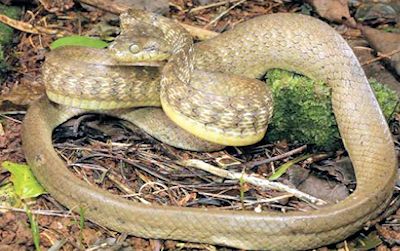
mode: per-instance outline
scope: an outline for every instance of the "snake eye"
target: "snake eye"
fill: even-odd
[[[134,43],[129,46],[129,51],[134,54],[138,53],[140,50],[140,49],[139,45],[138,45]]]

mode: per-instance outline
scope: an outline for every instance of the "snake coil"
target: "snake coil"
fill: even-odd
[[[353,194],[341,202],[314,211],[279,213],[240,211],[227,211],[215,209],[174,207],[170,206],[146,205],[126,200],[83,182],[68,171],[65,164],[57,155],[51,143],[52,130],[67,119],[82,111],[55,105],[43,98],[31,106],[26,115],[23,128],[23,145],[27,160],[38,180],[52,196],[64,205],[75,210],[84,206],[86,218],[115,230],[147,238],[172,239],[224,245],[245,249],[289,250],[313,248],[342,240],[358,230],[369,220],[381,212],[389,201],[396,177],[397,162],[390,131],[362,69],[352,51],[342,37],[326,24],[314,18],[293,14],[274,14],[258,17],[238,25],[233,29],[214,38],[196,45],[193,50],[186,40],[163,71],[161,103],[177,110],[167,112],[176,123],[181,115],[190,121],[184,127],[187,131],[196,122],[198,129],[207,129],[216,134],[221,132],[236,138],[252,133],[256,136],[250,141],[256,141],[264,129],[263,121],[259,124],[234,121],[224,122],[226,118],[238,118],[251,115],[253,111],[246,113],[248,105],[260,106],[266,99],[256,97],[257,103],[238,101],[245,109],[234,105],[236,95],[220,98],[229,104],[223,106],[232,111],[239,112],[218,117],[220,108],[210,105],[219,99],[208,102],[209,107],[204,107],[204,103],[189,97],[194,96],[202,98],[207,94],[180,91],[190,88],[208,93],[215,87],[212,77],[208,84],[200,86],[191,86],[190,72],[201,71],[225,72],[251,78],[260,77],[270,68],[280,68],[295,71],[310,77],[326,81],[331,86],[333,108],[344,143],[355,169],[357,186]],[[171,27],[176,27],[175,23],[165,18],[145,14],[143,18]],[[179,26],[171,33],[182,39],[188,39]],[[249,129],[234,131],[237,124],[250,125]],[[198,115],[199,111],[209,111],[209,115]],[[121,117],[130,118],[128,113],[116,114]],[[206,137],[206,133],[202,132],[197,136]],[[219,142],[220,136],[212,138]],[[200,121],[193,121],[197,117],[201,117]],[[190,105],[197,105],[197,110]],[[177,88],[173,87],[177,81]]]

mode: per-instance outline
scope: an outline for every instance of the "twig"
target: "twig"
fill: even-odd
[[[26,114],[26,111],[3,111],[5,112],[0,112],[0,115],[22,115]]]
[[[221,13],[211,21],[205,26],[203,27],[206,28],[210,26],[216,22],[220,19],[225,15],[230,12],[230,11],[246,1],[248,0],[242,0],[233,5],[229,8]]]
[[[207,5],[203,5],[195,8],[189,9],[184,12],[186,12],[190,13],[202,10],[215,7],[221,6],[226,4],[241,1],[239,0],[224,0],[226,1],[222,1],[213,3]]]
[[[275,202],[280,200],[289,198],[293,197],[293,194],[284,194],[279,196],[271,198],[261,199],[254,200],[246,199],[243,200],[245,206],[250,206],[256,204],[270,203]],[[198,192],[198,194],[211,197],[222,199],[237,201],[240,201],[240,198],[233,196],[217,194],[210,193],[204,192]]]
[[[369,52],[373,51],[373,49],[369,47],[361,46],[355,46],[351,48],[361,50],[371,51]]]
[[[374,62],[379,61],[386,58],[389,58],[395,54],[400,52],[400,49],[395,49],[397,50],[394,50],[390,52],[385,54],[381,53],[378,52],[378,57],[372,59],[364,62],[360,64],[363,66],[370,64]]]
[[[10,18],[7,16],[0,14],[0,22],[1,22],[13,28],[24,32],[36,34],[43,34],[43,33],[52,35],[63,36],[67,35],[69,33],[55,29],[51,29],[44,27],[38,26],[34,26],[28,23],[20,21]]]
[[[286,158],[304,151],[307,147],[307,145],[304,145],[300,147],[287,152],[283,154],[266,159],[253,161],[249,162],[244,164],[246,167],[251,168],[258,165],[266,164],[279,160]]]
[[[263,199],[252,201],[245,201],[245,206],[250,206],[256,204],[270,203],[279,201],[280,200],[287,199],[293,197],[293,194],[285,194],[271,198]]]
[[[33,214],[50,216],[63,217],[74,217],[70,214],[63,214],[63,213],[59,211],[47,210],[32,210],[31,213]],[[26,213],[26,210],[24,209],[11,207],[5,206],[0,205],[0,209],[3,209],[12,211],[17,212]]]
[[[92,6],[111,13],[119,15],[120,14],[128,10],[129,6],[126,4],[114,2],[110,2],[109,0],[78,0],[81,2]],[[194,37],[200,40],[205,40],[216,36],[218,33],[193,26],[182,23],[178,23],[180,24]]]
[[[108,172],[107,175],[108,178],[122,191],[128,194],[131,194],[135,192],[129,187],[120,181],[119,180],[116,175],[111,172]]]
[[[110,158],[126,162],[127,163],[157,178],[163,180],[167,182],[171,182],[171,180],[158,173],[153,171],[142,165],[133,160],[119,156],[110,155],[110,154],[97,153],[89,156],[86,156],[85,159],[91,158],[100,157]],[[82,160],[82,159],[83,158],[79,159]]]
[[[319,206],[328,204],[324,200],[319,199],[295,189],[281,183],[269,181],[254,174],[250,174],[235,172],[230,171],[218,168],[200,160],[192,159],[177,162],[186,167],[193,167],[201,170],[206,171],[220,177],[228,179],[238,180],[242,180],[247,183],[264,188],[275,189],[281,191],[287,192],[298,198],[311,203],[315,204]]]
[[[0,117],[2,117],[9,120],[19,124],[23,124],[21,123],[23,122],[17,119],[15,119],[11,117],[6,115],[0,114]]]

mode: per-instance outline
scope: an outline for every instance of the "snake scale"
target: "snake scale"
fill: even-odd
[[[196,71],[225,72],[251,78],[259,78],[270,68],[281,68],[297,72],[316,79],[322,79],[331,86],[333,108],[344,144],[349,154],[355,169],[357,184],[356,190],[345,200],[313,211],[280,213],[276,212],[227,211],[215,209],[146,205],[126,200],[88,184],[68,172],[65,164],[57,155],[51,143],[51,136],[54,128],[69,118],[84,111],[54,104],[45,97],[33,104],[28,111],[24,121],[23,136],[23,145],[27,160],[38,180],[54,198],[71,209],[85,208],[85,216],[90,220],[118,231],[148,238],[171,239],[230,246],[245,249],[292,250],[313,248],[342,240],[358,230],[369,220],[379,214],[388,204],[396,178],[397,162],[394,147],[389,129],[363,71],[358,61],[344,39],[325,23],[307,16],[281,13],[257,17],[238,25],[233,29],[207,41],[192,46],[187,34],[173,22],[168,19],[152,15],[143,17],[145,22],[161,26],[161,30],[176,43],[174,52],[163,70],[161,80],[161,102],[167,106],[167,114],[177,123],[182,116],[187,122],[182,128],[187,129],[193,125],[201,131],[195,135],[205,138],[209,128],[214,142],[221,143],[217,133],[227,134],[228,138],[250,133],[264,135],[264,120],[255,127],[254,120],[250,123],[252,130],[234,131],[239,122],[223,124],[219,119],[209,127],[202,119],[194,121],[200,109],[211,113],[215,102],[208,101],[209,107],[203,107],[207,94],[217,95],[220,102],[235,102],[234,96],[227,89],[227,98],[221,97],[219,85],[191,83],[191,78]],[[109,112],[116,116],[130,120],[137,116],[139,110],[127,111]],[[144,112],[140,116],[145,123],[155,121],[155,117]],[[236,116],[247,116],[246,111],[228,103],[226,108],[244,113]],[[241,100],[237,100],[240,105],[252,105]],[[191,109],[190,104],[197,105],[199,109]],[[189,99],[192,97],[200,98],[199,102]],[[172,30],[162,30],[166,27],[176,27]],[[189,140],[187,144],[202,144]],[[253,91],[243,91],[251,96]],[[58,60],[61,65],[65,58]],[[222,124],[223,129],[215,129]],[[179,101],[186,101],[180,106]],[[251,140],[258,140],[259,135]]]

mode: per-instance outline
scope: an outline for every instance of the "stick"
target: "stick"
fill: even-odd
[[[31,212],[32,214],[41,215],[52,216],[61,217],[65,217],[65,218],[74,216],[69,213],[67,214],[61,211],[49,210],[32,210]],[[26,213],[26,210],[24,209],[0,205],[0,209],[9,210],[15,212]]]
[[[283,184],[278,182],[272,182],[258,176],[254,174],[250,174],[228,171],[211,165],[200,160],[192,159],[177,162],[186,167],[193,167],[210,173],[223,178],[235,180],[242,180],[247,183],[264,188],[273,189],[281,191],[287,192],[298,198],[311,203],[315,204],[319,206],[328,204],[322,200],[302,192],[296,189]]]
[[[209,23],[204,27],[206,28],[210,26],[216,22],[220,19],[225,15],[230,12],[230,11],[246,1],[248,0],[242,0],[236,3],[226,10],[221,13],[216,17]]]
[[[65,31],[61,31],[56,29],[51,29],[44,27],[38,26],[34,26],[28,23],[20,21],[10,18],[7,16],[0,14],[0,22],[1,22],[13,28],[24,32],[36,34],[47,34],[61,36],[65,36],[67,33]]]
[[[249,162],[245,164],[246,167],[251,168],[258,165],[271,163],[271,162],[283,159],[289,157],[293,155],[304,151],[307,147],[307,145],[304,145],[300,147],[287,152],[283,154],[266,159],[253,161]]]
[[[378,52],[378,57],[372,59],[362,63],[360,64],[363,66],[370,64],[374,62],[379,61],[386,58],[389,58],[395,54],[399,53],[400,51],[400,49],[395,49],[397,50],[394,50],[390,52],[385,54],[381,53]]]
[[[242,0],[224,0],[226,1],[215,2],[217,3],[212,3],[207,5],[203,5],[198,7],[187,10],[184,12],[188,12],[190,13],[206,9],[214,7],[216,7],[230,3],[241,1]]]
[[[119,15],[123,12],[127,11],[130,7],[126,4],[114,2],[107,0],[78,0],[81,2],[111,13]],[[205,40],[216,36],[218,33],[193,26],[182,23],[178,23],[183,26],[192,36],[200,40]]]

